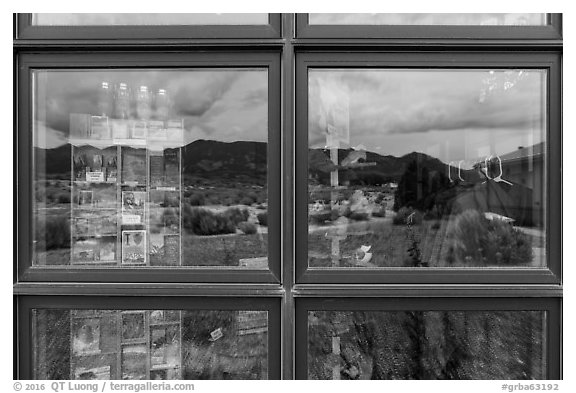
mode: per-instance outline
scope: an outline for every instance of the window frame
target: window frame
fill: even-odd
[[[315,311],[468,311],[502,311],[506,310],[515,311],[546,311],[546,329],[544,344],[547,367],[546,378],[556,380],[562,379],[561,352],[556,349],[561,347],[562,337],[561,327],[562,315],[562,299],[553,297],[531,298],[507,297],[476,297],[472,294],[462,295],[464,297],[437,297],[437,293],[433,298],[426,296],[427,291],[423,291],[417,297],[359,298],[333,298],[321,297],[296,299],[296,330],[295,334],[298,344],[295,351],[296,368],[295,373],[295,379],[307,379],[308,371],[308,311]]]
[[[281,277],[281,219],[281,184],[280,79],[280,58],[278,53],[271,51],[244,53],[220,52],[216,53],[202,52],[176,53],[144,51],[118,53],[114,52],[90,53],[20,53],[18,57],[18,76],[17,123],[14,137],[17,142],[17,160],[18,196],[16,204],[18,212],[17,235],[18,246],[16,282],[126,282],[151,283],[160,281],[177,283],[181,282],[200,283],[236,282],[270,284],[280,283]],[[268,139],[267,156],[268,212],[271,223],[268,236],[268,270],[237,268],[192,266],[172,268],[99,268],[79,269],[67,266],[45,267],[32,265],[33,218],[33,203],[32,196],[34,176],[32,135],[33,109],[32,74],[33,70],[80,69],[138,69],[163,68],[167,69],[220,68],[257,68],[267,68],[268,76]]]
[[[21,296],[15,300],[14,309],[18,317],[18,323],[15,330],[17,337],[14,341],[15,351],[19,356],[15,360],[14,375],[15,379],[24,379],[29,380],[33,378],[33,352],[34,348],[32,318],[32,309],[96,309],[119,310],[181,310],[185,311],[204,310],[209,311],[213,310],[268,311],[267,351],[268,355],[268,380],[280,379],[281,373],[281,347],[280,343],[281,309],[281,297],[172,297],[168,299],[158,297],[131,295],[133,296],[112,296],[108,297],[96,296],[75,297],[67,296]]]
[[[557,40],[562,38],[562,15],[557,13],[551,13],[547,15],[548,25],[538,26],[480,26],[420,25],[325,25],[309,23],[309,14],[296,14],[298,38],[376,39],[374,38],[408,40],[412,39],[433,40],[443,40],[452,41],[456,39],[467,40],[477,40],[481,39],[498,41],[505,40]]]
[[[98,40],[143,40],[166,39],[216,39],[281,38],[281,14],[268,14],[268,24],[260,25],[167,25],[149,26],[143,25],[93,26],[32,26],[32,14],[16,14],[15,38],[22,40],[69,40],[73,39],[93,41]]]
[[[562,259],[561,218],[561,167],[561,60],[560,53],[546,53],[432,51],[424,53],[401,51],[387,51],[383,53],[327,52],[307,51],[296,54],[296,120],[295,143],[295,231],[296,253],[296,282],[300,284],[460,284],[560,284]],[[543,69],[547,71],[546,121],[547,125],[546,206],[547,268],[406,268],[396,267],[372,269],[366,268],[314,268],[308,266],[308,69],[343,69],[347,68],[362,69],[484,69],[516,68]]]

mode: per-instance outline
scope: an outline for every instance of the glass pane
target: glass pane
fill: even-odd
[[[531,25],[536,25],[538,26],[547,24],[547,15],[542,13],[311,13],[309,16],[309,23],[317,25],[454,25],[465,26],[484,25],[491,26],[506,25],[510,26]]]
[[[36,379],[216,379],[268,379],[267,351],[268,319],[267,311],[148,310],[144,311],[98,310],[69,310],[35,309],[33,313],[34,367]]]
[[[34,265],[71,265],[76,268],[103,267],[144,267],[229,266],[267,269],[267,165],[268,87],[266,69],[187,69],[189,70],[34,71],[34,121],[33,126],[34,148]]]
[[[47,26],[119,26],[124,25],[128,26],[143,25],[263,25],[268,24],[268,14],[264,13],[153,13],[147,14],[145,13],[36,13],[32,15],[32,25]]]
[[[541,267],[546,265],[545,201],[546,167],[546,72],[538,70],[437,70],[366,69],[362,70],[313,70],[309,72],[308,266],[363,268],[392,267]]]
[[[546,379],[545,336],[545,311],[416,311],[396,312],[362,311],[358,312],[336,311],[313,311],[308,313],[308,379],[347,379],[352,380],[375,379],[416,379],[420,380],[451,379]]]

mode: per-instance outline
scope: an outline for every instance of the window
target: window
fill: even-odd
[[[79,279],[93,281],[155,282],[158,273],[164,275],[163,280],[180,281],[185,276],[196,282],[277,282],[280,268],[280,227],[267,227],[267,219],[278,221],[280,210],[279,97],[278,62],[275,54],[253,54],[241,56],[226,54],[164,55],[157,61],[151,53],[120,55],[109,53],[105,55],[69,54],[65,56],[21,56],[23,89],[30,89],[32,107],[20,114],[33,132],[19,145],[34,164],[30,180],[31,192],[21,197],[30,198],[32,231],[23,234],[21,252],[30,254],[19,263],[20,274],[33,281],[47,279],[72,281]]]
[[[496,41],[508,39],[515,39],[521,42],[527,39],[547,39],[552,40],[561,39],[561,18],[559,14],[514,13],[476,13],[472,14],[460,13],[443,14],[439,13],[420,14],[410,13],[397,14],[393,13],[354,14],[342,13],[338,14],[319,13],[315,14],[297,14],[298,35],[302,38],[334,38],[345,39],[352,38],[373,40],[378,39],[404,39],[437,40],[444,39],[455,42],[460,39],[467,40],[470,45],[474,40],[485,39]]]
[[[94,43],[95,40],[109,40],[116,41],[120,39],[127,40],[150,39],[156,42],[165,39],[169,40],[178,39],[200,39],[279,38],[281,19],[279,14],[250,13],[234,14],[172,14],[168,13],[152,14],[123,14],[119,13],[95,14],[78,13],[74,14],[50,13],[38,13],[34,14],[18,14],[16,18],[16,33],[18,38],[24,40],[49,39],[64,40],[72,38],[82,38]]]
[[[297,57],[297,90],[308,93],[297,98],[296,169],[296,203],[297,279],[302,282],[345,283],[449,282],[490,283],[559,283],[559,257],[544,255],[557,247],[545,244],[559,239],[551,234],[549,200],[560,189],[544,191],[555,183],[549,181],[552,156],[546,157],[546,145],[555,152],[559,147],[560,130],[548,110],[556,111],[552,91],[558,89],[558,59],[555,55],[432,53],[420,54],[389,51],[381,54],[315,53],[303,53]],[[504,168],[517,166],[516,175],[504,176]],[[520,66],[530,63],[529,70]]]
[[[267,69],[219,69],[139,70],[35,70],[32,75],[35,88],[33,95],[34,181],[34,248],[33,266],[106,267],[230,266],[268,269],[267,196],[268,88]],[[57,231],[63,238],[50,236]],[[223,233],[231,236],[218,238]]]
[[[455,14],[443,14],[439,13],[429,14],[412,14],[408,13],[400,14],[337,14],[318,13],[314,14],[309,14],[309,22],[313,25],[422,25],[473,26],[478,25],[485,26],[504,25],[517,26],[522,25],[535,26],[539,26],[548,24],[548,19],[546,14],[513,13],[494,13],[490,14],[484,13],[467,14],[463,13]]]
[[[279,298],[241,299],[232,300],[220,297],[187,299],[183,298],[166,302],[158,298],[134,297],[97,297],[71,298],[26,296],[20,302],[20,317],[24,327],[22,333],[30,336],[32,341],[26,341],[20,365],[21,372],[35,379],[222,379],[278,379],[280,372],[279,330],[280,329]]]
[[[554,299],[492,298],[492,303],[488,305],[485,298],[449,299],[445,298],[427,299],[405,297],[401,299],[313,299],[297,299],[297,334],[304,343],[297,355],[297,378],[358,380],[371,379],[537,379],[559,378],[555,372],[557,357],[550,348],[558,344],[559,335],[558,326],[550,321],[559,317],[559,303]]]
[[[83,13],[72,14],[52,13],[38,13],[32,15],[32,25],[39,26],[119,26],[142,25],[150,26],[167,25],[259,25],[268,23],[268,14],[262,14],[248,13],[236,14],[169,14],[165,13],[159,14],[135,14],[103,13],[99,14],[93,13],[89,14]]]
[[[15,379],[561,379],[562,246],[561,242],[562,54],[561,14],[16,14],[15,27],[18,246],[14,280],[17,332]]]

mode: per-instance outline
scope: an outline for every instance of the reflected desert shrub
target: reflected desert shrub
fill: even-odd
[[[316,212],[312,214],[309,214],[309,222],[313,224],[320,225],[324,224],[326,221],[330,221],[332,218],[332,211],[330,210],[324,210],[326,211]]]
[[[262,212],[257,214],[257,218],[260,225],[265,226],[269,225],[268,224],[268,222],[267,217],[268,219],[267,210],[266,212]]]
[[[180,205],[180,201],[179,197],[174,195],[169,195],[168,193],[164,196],[164,200],[162,206],[165,207],[179,207]]]
[[[509,224],[498,220],[489,220],[480,212],[473,210],[466,210],[454,218],[448,229],[448,235],[450,242],[447,259],[449,263],[462,262],[480,264],[516,265],[529,262],[533,259],[532,249],[529,237]]]
[[[356,221],[364,221],[368,220],[368,218],[369,214],[366,212],[359,212],[355,211],[350,214],[349,218]]]
[[[37,186],[35,190],[35,198],[36,202],[45,202],[46,200],[46,192],[45,188],[39,187]]]
[[[249,213],[247,209],[241,209],[236,207],[234,208],[230,208],[228,209],[223,213],[224,217],[225,217],[233,223],[233,225],[237,225],[242,222],[247,221],[249,217]]]
[[[205,205],[205,199],[203,194],[195,193],[191,195],[189,199],[189,202],[191,206],[201,206]]]
[[[247,209],[231,208],[222,213],[216,213],[206,209],[185,205],[183,210],[182,219],[184,228],[197,235],[203,236],[235,233],[237,225],[248,220],[249,216]]]
[[[422,212],[415,210],[411,207],[401,207],[393,218],[393,225],[406,225],[409,216],[412,215],[411,221],[413,225],[418,225],[422,223],[423,217]]]
[[[437,206],[435,205],[429,210],[424,214],[424,220],[434,220],[441,219],[443,215],[441,209]]]
[[[47,217],[45,222],[38,220],[35,227],[35,238],[40,241],[44,239],[44,246],[46,250],[60,249],[65,248],[70,248],[70,223],[67,217],[63,216],[50,216],[52,217]]]
[[[41,202],[45,202],[48,204],[66,204],[71,202],[71,198],[70,191],[65,187],[58,188],[52,187],[42,188],[38,187],[36,190],[36,201]]]
[[[485,258],[489,261],[494,261],[499,264],[516,265],[531,261],[533,258],[532,246],[529,237],[525,234],[518,230],[513,228],[511,225],[501,221],[494,220],[490,222],[490,230],[487,234],[487,239],[485,253]]]
[[[162,220],[163,226],[168,227],[178,227],[180,218],[179,213],[177,208],[164,208],[162,214]]]
[[[380,204],[383,202],[385,198],[385,194],[383,193],[378,193],[373,203]]]
[[[341,213],[338,209],[332,209],[331,211],[330,220],[333,221],[337,220],[340,217]]]
[[[243,205],[250,206],[256,202],[257,201],[253,198],[249,196],[245,196],[240,199],[239,204]]]
[[[238,224],[238,229],[242,231],[245,235],[253,234],[257,233],[257,228],[255,224],[247,222],[242,222]]]
[[[186,205],[183,210],[183,224],[184,228],[197,235],[202,236],[235,233],[236,225],[227,217],[222,214],[215,213],[205,209],[199,208],[194,208]]]

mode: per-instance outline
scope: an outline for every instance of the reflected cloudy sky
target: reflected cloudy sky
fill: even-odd
[[[97,101],[98,87],[103,80],[115,84],[125,81],[131,89],[136,89],[141,85],[147,85],[151,91],[166,89],[173,100],[173,118],[184,118],[185,126],[185,144],[198,139],[209,139],[229,142],[238,140],[263,142],[267,141],[268,109],[267,69],[240,70],[197,70],[157,71],[36,71],[34,104],[35,112],[35,146],[46,148],[53,148],[66,143],[69,133],[69,113],[97,114]]]
[[[326,112],[332,102],[344,102],[343,108],[348,107],[350,146],[365,145],[367,149],[383,155],[401,156],[414,151],[423,152],[447,162],[453,160],[471,160],[491,154],[504,154],[523,146],[529,146],[543,141],[545,137],[545,71],[497,71],[492,73],[486,70],[312,70],[309,73],[309,145],[315,148],[326,146]]]
[[[546,25],[546,14],[534,13],[425,13],[310,13],[309,18],[309,24],[338,25]]]
[[[63,26],[136,25],[257,25],[268,24],[268,14],[264,13],[151,13],[37,13],[33,15],[32,23],[36,25]]]

